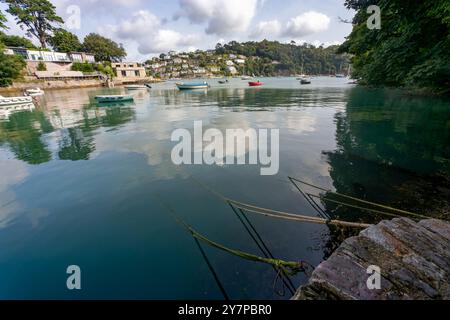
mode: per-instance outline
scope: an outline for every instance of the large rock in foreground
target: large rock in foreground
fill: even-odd
[[[319,265],[314,271],[308,284],[299,289],[293,299],[299,300],[310,299],[349,299],[353,300],[392,299],[450,299],[450,222],[438,220],[424,220],[418,223],[405,218],[389,221],[384,221],[361,232],[359,236],[347,239],[328,260]],[[367,273],[368,266],[377,265],[381,270],[381,289],[369,290],[367,280],[371,275]]]

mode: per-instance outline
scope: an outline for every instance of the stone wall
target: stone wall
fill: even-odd
[[[70,71],[72,66],[72,63],[68,63],[48,62],[44,62],[45,66],[46,64],[47,71],[53,72]],[[28,76],[29,75],[34,75],[37,70],[38,66],[40,62],[38,61],[27,61],[27,65],[26,67]]]
[[[26,89],[33,88],[37,87],[43,89],[66,89],[73,88],[94,87],[98,87],[103,86],[103,82],[99,80],[54,80],[50,81],[38,80],[23,82],[15,82],[11,87],[5,88],[0,88],[0,92],[17,91],[22,91]]]

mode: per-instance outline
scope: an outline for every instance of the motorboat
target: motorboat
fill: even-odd
[[[128,95],[100,95],[95,97],[95,100],[100,103],[112,103],[123,102],[134,101],[134,99],[132,96]]]
[[[18,105],[33,103],[33,98],[30,96],[9,97],[6,97],[0,96],[0,107],[7,107],[11,106]]]
[[[25,95],[32,97],[35,96],[41,96],[45,94],[45,93],[42,89],[38,88],[30,88],[25,90]]]
[[[178,83],[176,84],[179,90],[193,90],[204,89],[208,89],[209,87],[208,83],[206,82],[203,82],[199,83]]]
[[[311,84],[311,80],[308,78],[302,78],[301,77],[300,82],[302,85],[306,85]]]
[[[124,89],[131,90],[145,90],[151,88],[151,86],[147,85],[128,85],[124,87],[126,88]]]
[[[247,83],[249,84],[249,86],[253,87],[262,86],[263,84],[263,83],[259,81],[254,81],[256,82],[251,82]]]

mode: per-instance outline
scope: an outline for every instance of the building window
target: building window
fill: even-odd
[[[138,77],[140,77],[140,73],[137,69],[135,72],[135,76]]]
[[[126,71],[122,70],[124,71],[121,71],[122,77],[127,77],[127,75]]]

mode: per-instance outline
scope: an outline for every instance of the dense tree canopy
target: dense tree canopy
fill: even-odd
[[[333,46],[325,48],[306,44],[298,45],[294,42],[286,44],[275,41],[264,40],[260,42],[252,42],[240,43],[233,41],[224,45],[217,44],[216,49],[216,53],[221,54],[234,54],[243,55],[249,57],[256,57],[259,59],[252,59],[247,61],[245,73],[249,74],[264,75],[303,73],[314,74],[332,74],[345,71],[348,67],[348,56],[336,53],[337,47]]]
[[[35,49],[36,47],[35,46],[29,39],[22,37],[14,35],[8,35],[0,31],[0,42],[9,47],[22,47],[30,49]]]
[[[40,43],[42,48],[46,48],[47,44],[52,32],[55,28],[54,25],[59,23],[60,24],[64,23],[63,19],[57,15],[55,6],[49,0],[0,0],[3,2],[7,3],[9,7],[7,11],[9,13],[16,18],[17,23],[24,29],[30,37],[33,36],[37,38]]]
[[[85,37],[83,45],[83,51],[91,53],[95,55],[97,61],[105,61],[118,62],[127,56],[125,49],[122,46],[111,40],[94,33],[92,33]]]
[[[0,41],[0,87],[8,86],[8,85],[12,84],[13,80],[17,79],[21,77],[21,73],[24,68],[26,64],[24,60],[21,56],[15,55],[6,55],[3,51],[4,46]]]
[[[77,36],[70,32],[60,28],[55,30],[52,37],[49,39],[49,43],[55,51],[64,52],[74,52],[82,50],[82,45]]]
[[[354,76],[360,78],[363,83],[372,85],[421,88],[427,88],[440,93],[450,93],[450,1],[446,0],[425,1],[421,0],[346,0],[346,6],[357,11],[353,22],[354,26],[352,32],[345,43],[341,46],[340,51],[353,54]],[[366,22],[369,17],[367,6],[372,4],[378,5],[381,9],[381,29],[369,29]]]

